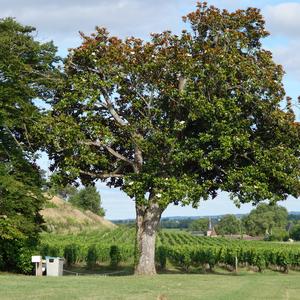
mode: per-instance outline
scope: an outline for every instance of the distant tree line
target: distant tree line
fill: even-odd
[[[300,240],[300,215],[289,215],[285,207],[276,205],[260,204],[247,215],[240,217],[230,214],[224,216],[220,218],[212,218],[211,221],[218,235],[224,236],[227,235],[240,235],[241,237],[246,234],[255,237],[260,237],[269,240],[287,240],[291,238],[295,240]],[[194,220],[190,219],[178,220],[174,219],[161,222],[161,228],[171,228],[186,229],[190,231],[195,231],[201,234],[206,234],[209,227],[209,218],[201,218]]]

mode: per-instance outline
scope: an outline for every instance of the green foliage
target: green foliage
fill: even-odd
[[[53,195],[57,195],[62,198],[66,200],[71,196],[76,194],[77,192],[77,191],[76,187],[72,186],[73,185],[68,184],[64,186],[58,186],[54,184],[53,183],[49,190],[50,194]]]
[[[168,254],[167,256],[170,261],[171,261],[173,265],[178,266],[182,268],[186,271],[188,271],[189,267],[191,266],[192,262],[191,256],[189,251],[186,251],[186,248],[183,246],[179,246],[175,247],[170,247],[167,252]]]
[[[288,272],[288,269],[298,269],[300,265],[300,250],[299,245],[288,245],[276,243],[264,242],[229,240],[224,238],[192,237],[187,238],[183,235],[177,234],[177,238],[171,235],[165,238],[160,250],[166,253],[166,259],[170,261],[173,265],[188,270],[191,266],[198,267],[203,267],[208,264],[211,270],[216,264],[230,266],[233,270],[236,258],[241,266],[246,265],[256,267],[258,271],[262,272],[266,268],[277,270],[277,268],[284,272]],[[176,244],[172,241],[176,238]],[[178,237],[181,242],[179,244]]]
[[[272,230],[272,234],[271,234],[265,238],[268,240],[271,241],[288,241],[289,237],[289,233],[284,229],[280,228],[275,228],[273,229]]]
[[[88,186],[76,192],[75,192],[69,197],[68,201],[74,205],[83,209],[92,211],[93,212],[98,215],[102,216],[106,215],[104,210],[101,206],[101,198],[99,193],[96,188],[96,187],[92,186]]]
[[[281,229],[283,230],[287,224],[288,214],[287,210],[283,207],[275,205],[269,205],[262,203],[257,206],[257,208],[252,210],[249,215],[248,215],[243,219],[243,223],[247,234],[254,236],[272,235],[272,231],[277,228],[277,230]]]
[[[215,266],[226,266],[233,270],[235,266],[235,262],[237,257],[239,266],[248,266],[261,272],[268,268],[272,270],[280,270],[287,273],[289,269],[298,270],[300,267],[300,246],[296,243],[285,243],[258,241],[233,240],[224,238],[216,237],[215,238],[194,236],[186,232],[163,232],[159,233],[156,251],[156,262],[162,270],[166,268],[167,262],[185,271],[189,271],[193,267],[213,270]],[[62,256],[65,248],[72,249],[76,249],[76,259],[73,259],[73,263],[81,263],[86,262],[89,268],[93,268],[98,262],[116,266],[121,262],[126,263],[133,264],[135,232],[134,229],[129,229],[124,227],[109,231],[97,232],[86,232],[76,235],[60,235],[54,236],[50,234],[44,234],[41,249],[43,249],[43,255],[49,255],[45,251],[53,249],[59,254],[54,256]],[[71,254],[73,250],[69,250]]]
[[[292,228],[292,229],[290,233],[290,237],[295,240],[298,241],[300,241],[300,224],[296,225]]]
[[[297,214],[289,213],[288,218],[288,220],[295,223],[299,221],[300,221],[300,214]]]
[[[42,242],[39,246],[40,253],[44,256],[64,256],[66,260],[68,260],[65,254],[65,248],[70,253],[71,258],[73,251],[69,248],[76,249],[76,262],[86,262],[89,266],[89,260],[91,267],[95,262],[95,257],[97,258],[97,262],[109,262],[111,258],[110,257],[111,245],[118,245],[118,249],[120,256],[120,261],[125,262],[133,258],[134,250],[134,241],[135,229],[129,229],[122,227],[113,230],[109,230],[84,232],[77,234],[63,235],[43,234],[42,238]]]
[[[37,242],[42,225],[42,219],[38,211],[43,207],[44,199],[41,193],[40,186],[40,180],[38,172],[36,168],[31,166],[30,163],[21,158],[14,166],[10,161],[0,164],[0,251],[2,259],[0,266],[0,270],[6,270],[24,273],[30,273],[32,267],[30,259],[29,262],[30,265],[26,264],[25,259],[28,253],[32,253]]]
[[[120,262],[122,257],[121,258],[121,253],[119,247],[115,245],[112,245],[110,248],[110,265],[113,267],[117,267]]]
[[[11,240],[1,239],[0,242],[0,270],[15,272],[26,274],[31,274],[33,269],[33,265],[31,262],[31,257],[35,252],[35,247],[29,243],[28,239],[15,239]]]
[[[54,81],[52,75],[57,72],[54,63],[58,60],[55,56],[55,48],[52,43],[41,43],[34,40],[35,34],[35,28],[28,26],[23,26],[11,18],[0,19],[0,203],[0,249],[2,260],[0,269],[26,273],[30,273],[32,266],[27,260],[38,239],[38,235],[43,221],[39,213],[43,206],[44,199],[41,190],[43,183],[41,172],[35,162],[35,152],[40,148],[39,140],[34,140],[34,128],[40,118],[40,112],[33,102],[35,98],[45,99],[50,96]]]
[[[48,244],[41,244],[43,245],[39,247],[39,249],[41,256],[46,257],[44,256],[58,257],[62,257],[63,255],[63,249],[61,249],[58,247],[54,245]]]
[[[199,2],[197,10],[184,17],[188,27],[178,36],[167,31],[160,34],[153,34],[147,43],[135,38],[123,40],[109,35],[106,29],[96,27],[95,33],[90,36],[82,35],[82,46],[71,50],[65,63],[66,81],[53,102],[53,109],[44,120],[44,128],[48,128],[44,139],[51,157],[54,161],[53,168],[56,172],[55,178],[60,181],[74,181],[79,178],[85,183],[110,178],[106,183],[111,186],[120,187],[140,205],[158,202],[163,209],[171,202],[197,206],[200,199],[216,196],[219,190],[229,191],[236,203],[284,200],[290,194],[297,196],[299,191],[298,164],[299,131],[293,113],[283,111],[280,106],[284,93],[282,82],[283,69],[273,62],[271,53],[261,47],[261,39],[268,36],[260,10],[251,8],[230,13]],[[150,199],[144,197],[150,191]]]
[[[97,250],[96,245],[91,245],[88,249],[86,260],[87,266],[88,268],[92,268],[96,265],[98,258]]]
[[[234,215],[227,215],[223,217],[222,218],[218,223],[216,227],[217,234],[220,235],[241,234],[241,221]]]
[[[201,218],[196,220],[195,220],[190,223],[188,229],[191,231],[198,231],[204,233],[208,230],[209,226],[209,219],[207,218]]]
[[[33,254],[33,249],[29,249],[28,247],[23,247],[25,248],[22,248],[18,251],[19,253],[16,263],[17,270],[25,274],[32,274],[32,272],[34,268],[34,263],[33,265],[31,261],[31,257]]]
[[[166,217],[165,217],[161,219],[160,224],[160,228],[173,228],[184,229],[188,229],[190,225],[193,221],[193,219],[189,218],[178,219],[174,219]],[[121,223],[121,220],[120,221]]]
[[[68,266],[70,266],[74,264],[78,261],[78,255],[79,249],[77,245],[75,244],[70,244],[66,246],[65,245],[64,252],[64,257]]]
[[[82,45],[70,51],[65,63],[66,80],[56,94],[51,111],[44,117],[41,137],[53,162],[52,169],[56,171],[54,179],[59,182],[73,182],[79,179],[86,185],[100,179],[110,186],[120,188],[135,201],[139,220],[150,218],[147,213],[151,211],[153,225],[170,203],[198,206],[201,199],[214,198],[219,191],[228,191],[237,205],[248,202],[255,203],[266,200],[272,203],[286,199],[288,195],[298,196],[300,190],[299,173],[299,127],[292,111],[281,109],[281,102],[285,94],[282,82],[283,72],[282,67],[273,61],[271,52],[263,49],[261,40],[268,36],[263,18],[258,9],[252,8],[231,12],[210,7],[205,3],[198,3],[196,10],[184,17],[187,26],[178,36],[168,31],[158,34],[152,34],[148,42],[133,37],[123,40],[110,35],[106,29],[97,27],[96,32],[89,36],[82,34]]]
[[[157,263],[158,262],[160,269],[162,269],[162,270],[166,268],[167,256],[167,252],[165,248],[165,247],[160,246],[158,247],[157,247],[155,255],[156,259]]]

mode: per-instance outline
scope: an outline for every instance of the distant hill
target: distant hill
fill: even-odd
[[[289,212],[289,215],[300,215],[300,212],[298,211],[293,211]]]
[[[166,221],[176,221],[191,220],[195,220],[201,218],[210,218],[213,220],[217,220],[227,215],[228,214],[224,214],[222,215],[202,216],[177,216],[163,217],[161,218],[161,222]],[[113,220],[111,221],[115,224],[127,224],[134,223],[135,221],[135,219],[130,218],[130,219]],[[300,212],[298,211],[291,211],[287,213],[290,216],[300,216]],[[234,215],[238,218],[241,218],[247,215],[248,214],[232,214]]]
[[[58,197],[54,196],[53,198],[49,199],[41,213],[44,218],[47,227],[49,231],[53,232],[62,233],[67,233],[76,232],[89,229],[91,230],[104,229],[112,229],[116,227],[116,225],[109,221],[99,216],[88,210],[86,211],[81,210],[75,207],[69,203],[63,200]]]

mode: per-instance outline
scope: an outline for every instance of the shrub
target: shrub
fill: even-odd
[[[58,257],[62,255],[61,250],[58,246],[52,245],[54,246],[47,244],[42,244],[39,249],[40,249],[40,252],[41,256],[49,256]]]
[[[27,274],[31,274],[34,266],[31,262],[31,256],[34,251],[34,248],[29,246],[28,244],[19,240],[9,242],[0,240],[0,270],[20,273]]]
[[[156,261],[158,262],[159,266],[161,269],[165,269],[166,265],[167,257],[167,249],[165,247],[161,246],[157,248],[155,258],[156,256]]]
[[[34,264],[31,262],[32,250],[31,250],[27,248],[22,248],[19,250],[19,254],[16,261],[17,271],[18,271],[24,274],[32,274],[34,268]]]
[[[93,245],[88,248],[88,250],[86,260],[87,266],[88,268],[92,268],[96,265],[98,257],[97,253],[97,249],[95,245]]]
[[[117,267],[121,260],[121,255],[119,247],[115,245],[112,245],[110,248],[110,265],[113,267]]]
[[[167,254],[168,252],[168,257],[169,259],[174,265],[183,268],[187,272],[192,264],[192,252],[190,248],[191,247],[179,246],[169,247]]]
[[[65,245],[64,252],[64,257],[68,266],[72,266],[71,265],[76,263],[78,258],[78,254],[79,250],[78,251],[78,246],[74,244],[70,244],[66,246]]]

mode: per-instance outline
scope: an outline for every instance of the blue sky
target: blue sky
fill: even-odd
[[[58,47],[58,51],[61,56],[65,56],[68,49],[80,45],[79,30],[90,34],[96,25],[106,27],[111,33],[122,37],[131,36],[136,36],[146,39],[151,32],[159,32],[167,29],[179,33],[183,25],[180,17],[195,9],[196,1],[188,0],[94,0],[51,0],[0,0],[1,8],[0,17],[12,16],[22,23],[35,26],[38,31],[37,38],[42,41],[53,40]],[[233,10],[252,6],[260,8],[266,20],[266,26],[271,36],[265,40],[264,46],[273,52],[274,59],[277,63],[282,64],[286,72],[284,82],[287,94],[296,99],[300,92],[300,1],[292,1],[268,0],[264,1],[250,0],[216,0],[207,2],[218,7]],[[187,215],[211,215],[231,213],[248,213],[251,209],[252,205],[244,205],[238,210],[229,199],[227,194],[223,193],[214,200],[202,201],[197,210],[190,207],[184,207],[170,206],[162,216]],[[102,184],[98,184],[108,219],[116,219],[133,218],[135,214],[134,203],[120,191],[106,187]],[[281,204],[291,210],[300,211],[300,199],[290,199]],[[45,169],[48,163],[47,159],[43,156],[40,162]]]

